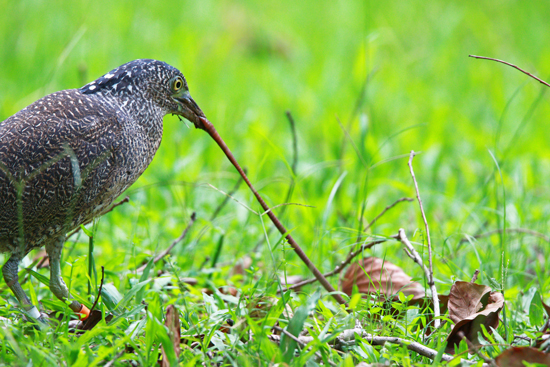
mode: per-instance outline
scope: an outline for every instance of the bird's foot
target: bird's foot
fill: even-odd
[[[36,306],[34,306],[25,312],[25,318],[28,322],[33,323],[33,325],[36,329],[41,330],[45,328],[53,325],[53,320],[49,316],[49,315],[43,312],[39,312]]]

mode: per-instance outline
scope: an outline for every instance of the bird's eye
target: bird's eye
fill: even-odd
[[[183,81],[180,77],[176,77],[173,82],[172,87],[174,91],[179,91],[183,86]]]

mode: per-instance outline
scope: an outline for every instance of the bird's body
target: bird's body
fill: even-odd
[[[101,214],[110,204],[119,195],[141,175],[153,158],[162,138],[162,115],[158,114],[145,121],[156,128],[147,131],[115,103],[100,103],[95,96],[83,94],[80,90],[66,90],[49,95],[37,101],[0,124],[0,161],[7,167],[16,180],[26,180],[22,196],[24,219],[23,224],[25,243],[24,255],[35,247],[43,246],[49,239],[58,237]],[[0,199],[0,250],[14,253],[19,227],[17,209],[17,189],[6,173],[0,170],[0,185],[2,192]]]
[[[52,261],[51,290],[61,299],[68,299],[68,292],[60,276],[58,261],[66,233],[104,213],[115,199],[139,177],[151,162],[161,142],[163,117],[170,113],[181,115],[194,122],[202,113],[189,95],[185,80],[178,70],[162,62],[151,60],[135,60],[116,69],[79,89],[64,90],[44,97],[0,123],[0,252],[11,252],[11,259],[3,266],[4,277],[21,303],[31,306],[17,281],[17,264],[32,249],[45,246]],[[72,307],[76,312],[81,305],[74,300]]]

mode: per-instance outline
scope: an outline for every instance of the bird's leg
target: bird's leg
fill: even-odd
[[[23,290],[18,280],[18,266],[21,258],[18,254],[13,254],[10,258],[4,265],[2,269],[3,275],[6,283],[28,314],[34,318],[38,320],[41,316],[37,308],[33,306],[31,302]]]
[[[65,240],[65,236],[55,241],[46,244],[45,248],[49,256],[50,266],[50,289],[57,298],[64,302],[69,298],[69,291],[62,277],[60,267],[61,253]],[[89,315],[89,309],[84,305],[75,300],[68,304],[72,311],[78,314],[82,320],[86,319]]]

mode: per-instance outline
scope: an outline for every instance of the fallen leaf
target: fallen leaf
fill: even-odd
[[[229,286],[223,286],[218,288],[218,291],[223,294],[228,295],[235,296],[235,298],[238,294],[238,290],[236,288]],[[200,293],[204,293],[208,295],[212,295],[214,294],[214,290],[207,288],[202,288]]]
[[[497,329],[499,321],[499,313],[504,304],[504,298],[501,292],[491,292],[491,288],[473,283],[467,282],[457,281],[451,288],[449,296],[448,306],[450,319],[455,323],[447,339],[446,353],[454,353],[455,347],[464,337],[474,346],[479,346],[478,333],[482,331],[481,325],[484,325],[487,331],[491,333],[491,328]]]
[[[235,287],[227,286],[223,286],[217,289],[223,294],[230,295],[235,297],[238,295],[238,291]]]
[[[236,275],[238,274],[243,275],[245,274],[245,270],[249,268],[252,264],[252,260],[250,256],[247,255],[240,259],[231,271],[231,275]]]
[[[523,367],[526,365],[522,362],[532,363],[536,363],[546,365],[550,365],[550,355],[542,352],[536,348],[530,347],[514,347],[506,350],[495,359],[496,365],[500,367]]]
[[[182,283],[189,284],[193,286],[195,286],[198,282],[196,278],[187,277],[184,277],[180,278],[180,280]]]
[[[166,310],[166,314],[165,325],[168,329],[168,333],[172,342],[174,351],[177,359],[178,359],[181,352],[180,342],[181,336],[181,328],[179,318],[179,314],[177,310],[173,305],[169,305]],[[162,354],[162,358],[161,367],[171,367],[163,345],[161,345]]]
[[[492,289],[490,287],[469,282],[457,281],[452,287],[449,296],[448,302],[449,316],[454,323],[457,323],[475,313],[482,308],[484,304],[487,304],[487,300]]]
[[[231,319],[227,319],[225,324],[220,326],[218,330],[226,334],[230,334],[231,332],[231,326],[232,328],[235,324],[233,320]]]
[[[440,314],[443,315],[447,312],[448,308],[449,299],[449,295],[446,295],[438,294],[438,298],[440,306]]]
[[[413,282],[411,277],[406,274],[401,268],[387,261],[374,257],[366,257],[362,261],[352,264],[347,270],[341,283],[341,290],[348,295],[351,296],[355,283],[359,292],[366,294],[376,294],[379,292],[387,298],[394,299],[399,292],[403,292],[406,296],[413,295],[413,300],[424,298],[425,294],[423,287],[418,282]]]

